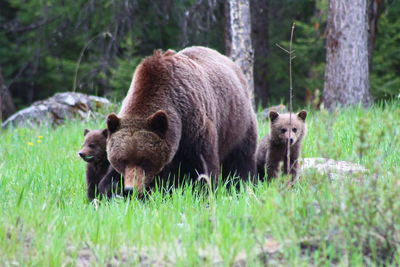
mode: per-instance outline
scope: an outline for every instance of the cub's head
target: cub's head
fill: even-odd
[[[77,153],[81,158],[87,162],[92,163],[99,163],[107,160],[106,147],[107,129],[101,130],[92,130],[84,129],[84,142],[81,150]]]
[[[278,112],[272,111],[268,114],[271,122],[271,139],[273,143],[278,144],[286,144],[289,142],[291,146],[295,145],[297,143],[301,142],[302,138],[306,135],[306,125],[305,121],[307,116],[307,111],[303,110],[296,114],[291,113],[291,119],[289,114],[279,114]]]
[[[171,149],[166,140],[166,136],[169,130],[168,116],[165,111],[160,110],[146,118],[120,118],[113,114],[108,115],[107,120],[107,125],[109,133],[107,144],[107,152],[109,161],[116,170],[123,175],[124,181],[125,191],[131,191],[135,189],[142,192],[145,187],[151,183],[156,175],[161,172],[166,165],[171,161]]]

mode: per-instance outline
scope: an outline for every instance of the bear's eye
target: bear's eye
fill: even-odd
[[[88,148],[94,149],[96,147],[95,144],[92,143],[88,145],[90,147]]]
[[[297,128],[293,128],[292,130],[295,134],[297,132]]]
[[[285,133],[287,130],[288,129],[282,128],[281,131],[281,133]]]

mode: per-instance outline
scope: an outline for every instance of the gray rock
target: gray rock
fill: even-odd
[[[326,158],[303,158],[301,165],[301,169],[303,173],[309,171],[315,171],[322,174],[327,174],[333,179],[340,178],[344,178],[352,174],[359,173],[363,173],[367,171],[365,167],[359,164],[354,163],[345,161],[337,161],[332,159]]]
[[[279,113],[283,113],[287,112],[287,109],[285,105],[281,104],[280,104],[276,106],[272,106],[265,109],[261,112],[262,117],[264,118],[268,118],[268,115],[270,111],[275,111]]]
[[[29,107],[19,111],[11,116],[5,121],[2,123],[2,127],[5,128],[11,125],[15,126],[50,125],[54,126],[63,123],[66,119],[79,117],[77,118],[86,119],[97,110],[100,108],[107,108],[111,106],[111,102],[105,98],[101,97],[87,95],[80,93],[66,92],[64,93],[58,93],[47,99],[35,102]]]

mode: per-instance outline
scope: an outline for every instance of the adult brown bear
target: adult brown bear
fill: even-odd
[[[135,71],[132,82],[119,114],[110,114],[107,119],[109,134],[107,141],[107,150],[108,158],[114,168],[124,176],[125,190],[136,189],[140,192],[153,181],[157,174],[162,179],[171,175],[180,182],[186,177],[197,178],[198,174],[206,174],[216,179],[220,174],[222,164],[222,177],[237,173],[243,180],[256,173],[255,153],[257,142],[257,127],[256,116],[252,107],[246,81],[242,72],[230,59],[211,49],[203,47],[189,47],[177,53],[170,50],[164,53],[158,51],[143,60]]]

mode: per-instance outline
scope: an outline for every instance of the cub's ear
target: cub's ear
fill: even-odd
[[[102,132],[103,136],[107,138],[108,136],[108,129],[104,129]]]
[[[305,121],[305,120],[307,116],[307,111],[303,110],[301,111],[296,115],[302,120]]]
[[[88,135],[86,134],[89,133],[90,130],[88,129],[84,129],[84,136]]]
[[[164,138],[168,128],[168,120],[166,112],[163,110],[159,110],[147,118],[148,123],[151,130],[158,134],[160,137]]]
[[[277,121],[275,120],[279,117],[279,113],[275,111],[270,111],[269,113],[269,117],[271,121],[272,122]]]
[[[110,134],[111,134],[117,131],[120,126],[120,120],[115,113],[112,113],[107,116],[107,127]]]

